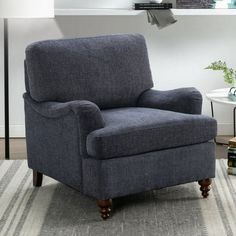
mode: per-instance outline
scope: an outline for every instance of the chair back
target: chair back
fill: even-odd
[[[33,43],[26,48],[26,87],[32,98],[38,102],[49,101],[54,101],[65,102],[75,100],[88,100],[94,102],[101,108],[107,108],[127,106],[135,106],[137,100],[140,94],[153,86],[146,45],[144,37],[138,34],[127,34],[123,35],[115,35],[72,39],[50,40]]]

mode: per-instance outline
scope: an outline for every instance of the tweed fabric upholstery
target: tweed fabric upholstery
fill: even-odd
[[[78,125],[77,127],[78,122],[77,118],[71,112],[64,116],[60,117],[49,118],[41,115],[37,112],[36,112],[25,98],[25,111],[26,133],[27,155],[29,169],[30,168],[42,173],[75,188],[80,189],[82,182],[82,160],[80,154],[79,136]]]
[[[99,199],[104,199],[118,197],[145,191],[186,183],[208,178],[215,178],[215,144],[210,142],[205,143],[174,148],[141,154],[105,160],[96,160],[91,158],[83,159],[83,193],[87,195],[95,197]]]
[[[24,66],[25,80],[25,86],[26,92],[30,93],[28,92],[30,92],[29,87],[29,79],[27,71],[27,67],[25,59],[24,62]]]
[[[73,101],[65,103],[53,102],[44,102],[40,103],[33,100],[28,93],[24,93],[25,107],[30,106],[30,110],[33,110],[38,116],[38,120],[41,117],[50,120],[50,119],[55,122],[63,120],[63,118],[71,116],[76,117],[77,122],[75,126],[79,129],[78,138],[78,145],[80,145],[80,154],[87,156],[86,145],[86,138],[89,133],[97,129],[104,127],[104,121],[101,115],[101,111],[94,103],[87,101],[82,100],[80,101]]]
[[[30,92],[32,98],[38,102],[47,101],[54,101],[65,102],[75,100],[88,100],[95,103],[101,108],[105,108],[127,106],[134,106],[140,94],[153,86],[145,41],[143,36],[137,34],[121,35],[104,36],[88,38],[57,40],[52,40],[34,43],[27,47],[26,52],[26,57],[27,71],[29,76],[28,85]]]
[[[160,109],[174,111],[183,113],[194,114],[201,114],[202,104],[202,96],[199,91],[194,88],[190,87],[191,88],[182,88],[171,90],[163,91],[155,90],[151,89],[144,92],[140,97],[137,105],[143,107],[147,107]]]
[[[84,194],[99,199],[107,199],[140,192],[213,177],[215,172],[214,144],[208,141],[216,136],[216,120],[200,115],[202,99],[200,93],[193,88],[187,88],[163,92],[151,90],[153,85],[144,37],[137,34],[126,34],[77,39],[51,40],[31,44],[26,51],[25,74],[26,92],[24,96],[28,163],[29,167],[79,190]]]
[[[29,167],[56,179],[66,184],[76,188],[80,188],[82,184],[82,165],[81,163],[83,158],[87,157],[86,144],[86,138],[89,133],[96,129],[102,128],[104,124],[103,118],[101,117],[100,110],[95,104],[87,101],[75,101],[66,103],[50,102],[46,102],[40,103],[33,100],[28,93],[24,93],[25,108],[26,138],[28,162]]]
[[[99,159],[104,159],[124,156],[143,153],[158,150],[193,144],[206,142],[212,139],[216,136],[216,121],[209,117],[202,115],[193,115],[149,108],[138,108],[130,107],[128,108],[123,108],[111,109],[102,111],[102,114],[105,124],[104,128],[96,130],[90,133],[87,138],[87,150],[89,155]]]

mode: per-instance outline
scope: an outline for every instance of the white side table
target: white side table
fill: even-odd
[[[230,89],[231,88],[221,88],[223,89],[219,89],[213,90],[206,94],[207,99],[209,99],[211,103],[211,109],[212,117],[214,117],[214,112],[213,103],[217,103],[226,105],[230,105],[233,106],[233,129],[234,137],[236,136],[235,123],[236,123],[235,119],[236,115],[235,116],[236,110],[236,102],[233,101],[228,98],[228,93]]]

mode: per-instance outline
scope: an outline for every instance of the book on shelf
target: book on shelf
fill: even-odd
[[[228,159],[236,160],[236,154],[235,153],[231,154],[233,153],[228,153]]]
[[[236,168],[234,167],[228,167],[227,172],[229,175],[236,175]]]
[[[234,152],[228,152],[228,158],[232,158],[236,159],[236,153]]]
[[[236,154],[236,148],[228,148],[228,153]]]
[[[134,10],[145,10],[160,9],[168,9],[172,8],[173,4],[172,6],[172,3],[135,3],[134,6]]]
[[[236,159],[228,159],[228,167],[232,167],[236,168]]]

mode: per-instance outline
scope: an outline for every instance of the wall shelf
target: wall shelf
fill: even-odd
[[[141,15],[145,13],[145,11],[138,11],[126,9],[55,9],[55,15],[58,16],[132,16]],[[172,9],[173,14],[177,16],[202,16],[227,15],[236,15],[236,9]]]
[[[55,15],[58,16],[133,16],[142,14],[146,11],[139,11],[124,9],[55,9]]]

